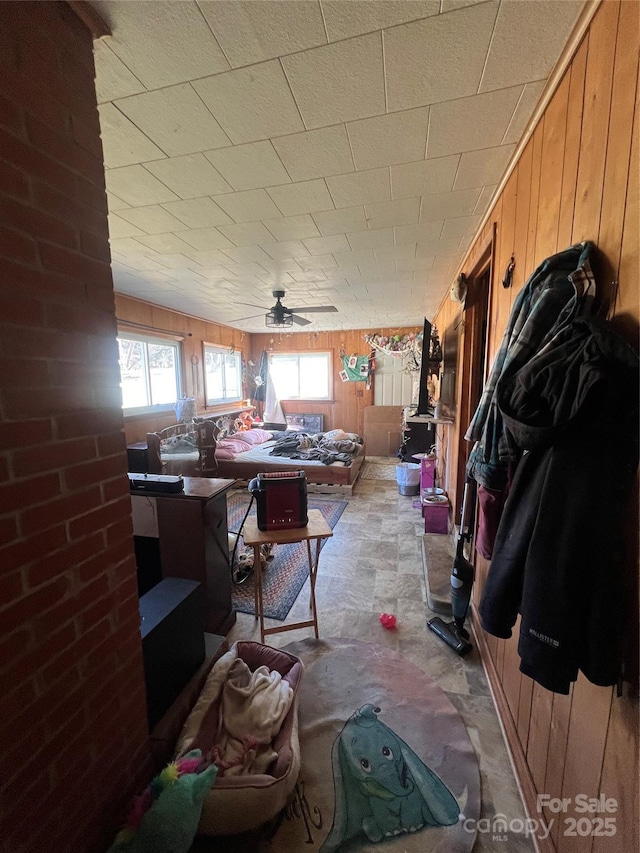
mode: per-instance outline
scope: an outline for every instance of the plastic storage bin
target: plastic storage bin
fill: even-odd
[[[448,500],[446,502],[436,503],[423,502],[423,513],[425,525],[425,533],[433,533],[444,534],[448,533],[449,525],[449,504]]]
[[[420,491],[421,465],[417,463],[412,463],[402,462],[397,464],[396,469],[396,476],[399,494],[409,496],[418,495]]]

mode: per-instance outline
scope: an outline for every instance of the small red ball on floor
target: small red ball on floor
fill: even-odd
[[[380,621],[384,628],[390,630],[396,627],[396,617],[391,614],[382,613],[380,616]]]

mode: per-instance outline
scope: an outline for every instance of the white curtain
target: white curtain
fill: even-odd
[[[266,392],[263,419],[264,423],[280,425],[286,430],[286,419],[277,396],[276,390],[271,375],[270,368],[267,368],[267,375]]]

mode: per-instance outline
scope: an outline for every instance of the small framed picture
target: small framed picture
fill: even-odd
[[[353,355],[349,358],[348,364],[349,368],[354,369],[357,367],[357,356]]]
[[[369,366],[368,362],[364,362],[360,365],[359,372],[360,376],[365,377],[368,375],[369,370]]]
[[[342,381],[345,382],[349,381],[349,377],[346,371],[342,369],[339,373],[339,375]]]

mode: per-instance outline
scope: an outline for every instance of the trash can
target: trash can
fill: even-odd
[[[402,462],[396,465],[396,476],[398,487],[398,491],[400,495],[411,496],[418,495],[420,490],[421,464]]]

